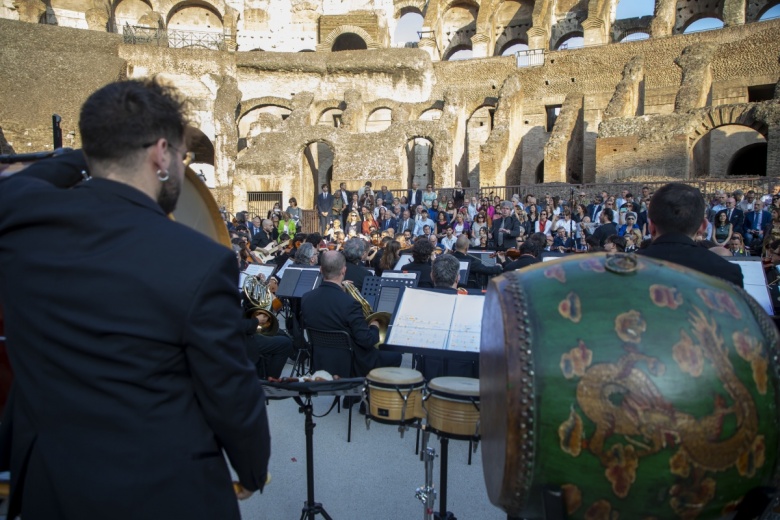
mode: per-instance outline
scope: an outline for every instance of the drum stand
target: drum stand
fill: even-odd
[[[313,408],[311,398],[313,394],[304,394],[305,400],[298,411],[305,414],[306,457],[307,465],[307,500],[302,511],[300,520],[314,520],[317,514],[321,514],[325,520],[333,520],[324,509],[321,503],[315,502],[314,493],[314,474],[313,451],[313,433],[315,425],[313,421]]]
[[[425,509],[424,520],[458,520],[452,512],[447,511],[448,450],[450,435],[434,430],[429,430],[426,426],[421,426],[423,433],[423,443],[424,453],[422,454],[426,471],[426,483],[424,487],[416,489],[416,497],[424,503]],[[428,439],[431,431],[438,435],[440,442],[440,457],[441,461],[440,470],[440,508],[438,513],[433,512],[433,503],[437,495],[432,483],[433,460],[436,456],[433,448],[428,447]],[[454,440],[469,440],[470,454],[472,447],[475,451],[479,440],[478,436],[471,437],[453,436]]]

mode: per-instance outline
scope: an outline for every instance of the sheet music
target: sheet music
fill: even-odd
[[[394,270],[398,271],[403,269],[403,266],[413,261],[413,257],[410,255],[401,255],[399,259],[394,267]]]
[[[285,270],[295,262],[292,258],[288,258],[284,265],[281,267],[277,274],[281,280],[282,276],[283,277]]]
[[[415,280],[419,274],[416,272],[396,272],[384,271],[381,277],[390,279]]]
[[[436,292],[417,289],[406,289],[394,318],[387,343],[393,345],[448,350],[479,352],[482,312],[485,296],[477,295],[464,295]]]
[[[742,272],[744,288],[761,306],[770,316],[774,316],[774,309],[767,285],[766,277],[761,261],[753,260],[729,260],[739,266]]]
[[[396,303],[401,290],[400,287],[394,287],[388,286],[380,288],[379,296],[376,307],[376,312],[387,312],[394,313]]]

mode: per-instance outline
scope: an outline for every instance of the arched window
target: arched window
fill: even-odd
[[[690,24],[684,29],[683,33],[685,34],[723,28],[723,22],[717,18],[711,17],[699,19]]]
[[[128,25],[132,26],[136,25],[140,25],[139,20],[152,11],[151,5],[142,0],[122,0],[116,4],[114,11],[114,22],[116,27],[121,31],[121,27]]]
[[[396,47],[403,47],[408,43],[418,42],[420,38],[418,33],[421,29],[423,24],[423,17],[420,13],[410,11],[402,15],[397,24],[393,37],[393,45]]]
[[[515,41],[507,42],[507,46],[501,51],[500,56],[510,56],[514,55],[519,51],[525,51],[529,48],[527,44]]]
[[[338,36],[334,42],[331,50],[334,52],[350,50],[366,50],[368,47],[365,41],[359,35],[352,33],[345,33]]]
[[[584,44],[584,38],[580,33],[575,33],[561,39],[556,47],[556,50],[562,50],[582,48]]]
[[[464,46],[459,46],[452,49],[449,54],[445,56],[445,61],[467,60],[473,58],[473,53],[471,48]]]
[[[768,20],[776,18],[780,18],[780,3],[771,7],[764,12],[758,17],[760,21]]]
[[[366,123],[365,130],[367,132],[380,132],[390,127],[392,120],[392,110],[388,108],[378,108],[371,113],[368,118]]]

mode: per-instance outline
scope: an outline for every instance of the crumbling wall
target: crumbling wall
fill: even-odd
[[[577,133],[577,127],[582,128],[583,106],[583,97],[581,93],[573,93],[568,95],[562,106],[549,140],[545,146],[544,156],[545,182],[581,182],[582,172],[582,132]]]

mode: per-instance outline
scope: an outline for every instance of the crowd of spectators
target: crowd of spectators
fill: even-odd
[[[584,191],[572,191],[570,201],[547,193],[537,197],[529,192],[523,198],[516,194],[503,201],[500,197],[475,196],[467,197],[461,185],[440,195],[430,183],[423,189],[416,184],[402,196],[391,193],[385,185],[375,192],[369,181],[359,191],[347,191],[343,182],[333,194],[333,209],[324,232],[307,236],[300,233],[301,211],[293,197],[285,210],[278,204],[262,219],[256,216],[250,220],[244,211],[228,224],[234,245],[243,262],[252,262],[252,251],[288,241],[298,244],[309,241],[314,251],[328,249],[351,250],[348,263],[373,268],[378,274],[393,267],[402,253],[413,253],[413,245],[423,238],[432,251],[417,252],[411,266],[429,264],[436,255],[463,249],[463,256],[467,251],[484,250],[499,252],[497,262],[505,271],[530,265],[529,257],[538,262],[545,251],[559,255],[598,251],[615,252],[632,252],[646,246],[652,238],[648,218],[653,189],[645,185],[636,195],[626,188],[617,193],[601,191],[589,197]],[[780,238],[780,191],[776,188],[770,193],[716,191],[705,203],[706,226],[696,233],[694,240],[722,255],[745,256],[768,254],[770,243]],[[364,247],[355,258],[355,247],[345,248],[352,238],[361,238]],[[296,247],[288,248],[288,254],[295,255]]]

